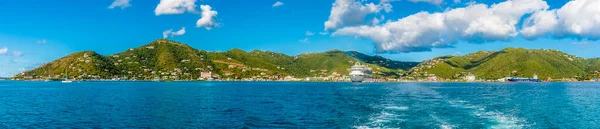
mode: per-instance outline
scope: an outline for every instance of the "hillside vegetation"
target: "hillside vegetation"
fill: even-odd
[[[161,39],[137,48],[131,48],[116,54],[104,56],[91,51],[77,52],[41,66],[35,69],[27,71],[13,77],[13,79],[39,79],[58,78],[91,79],[110,79],[114,78],[134,80],[146,80],[159,79],[179,80],[198,79],[202,72],[210,72],[214,77],[226,79],[259,78],[265,79],[291,76],[296,78],[315,77],[337,77],[344,76],[349,73],[348,69],[358,61],[372,68],[374,78],[393,78],[406,77],[410,79],[420,79],[434,76],[443,79],[459,80],[468,75],[475,75],[478,79],[491,80],[507,77],[532,77],[535,73],[541,79],[569,79],[574,78],[579,80],[596,78],[600,77],[600,58],[585,59],[555,50],[531,50],[520,48],[508,48],[498,51],[482,51],[462,56],[443,56],[421,62],[407,62],[395,61],[378,56],[371,56],[354,51],[347,51],[333,50],[320,53],[308,53],[292,56],[274,52],[256,50],[248,52],[238,49],[234,49],[223,52],[213,52],[195,49],[185,44]]]
[[[498,51],[482,51],[462,56],[449,56],[441,57],[422,62],[417,66],[411,70],[411,75],[417,77],[429,76],[434,75],[440,78],[451,79],[458,79],[469,74],[474,74],[477,78],[489,80],[507,77],[531,77],[535,74],[542,79],[553,78],[557,79],[568,78],[586,79],[593,78],[593,74],[600,70],[600,62],[596,59],[586,59],[567,54],[563,52],[555,50],[531,50],[520,48],[508,48]]]
[[[299,77],[324,77],[333,75],[342,76],[348,74],[348,70],[357,60],[374,68],[375,77],[387,77],[396,78],[417,64],[416,62],[403,62],[393,61],[377,56],[370,56],[355,52],[346,52],[335,50],[319,53],[308,53],[295,56],[290,56],[280,53],[256,50],[248,52],[238,49],[234,49],[223,52],[212,52],[195,49],[185,44],[161,39],[140,47],[128,49],[123,52],[107,56],[103,56],[91,51],[80,52],[72,54],[18,75],[12,78],[21,79],[72,78],[79,79],[107,79],[114,78],[142,80],[163,79],[183,80],[190,79],[197,79],[202,72],[210,72],[220,78],[238,79],[243,78],[265,78],[290,76]]]

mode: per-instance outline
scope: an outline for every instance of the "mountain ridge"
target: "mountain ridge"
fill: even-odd
[[[584,80],[598,77],[593,75],[600,69],[600,61],[595,61],[599,59],[577,57],[557,50],[544,49],[506,48],[498,51],[481,51],[461,56],[444,56],[424,61],[410,70],[411,77],[426,76],[430,76],[434,75],[441,78],[448,79],[459,79],[470,74],[474,75],[481,79],[490,80],[508,77],[533,77],[533,75],[538,75],[540,79],[564,79],[571,78],[580,80]]]
[[[573,79],[582,80],[600,77],[600,58],[583,58],[571,55],[557,50],[541,49],[507,48],[495,51],[481,51],[461,56],[442,56],[420,62],[409,62],[395,61],[379,56],[371,56],[355,51],[342,51],[337,49],[316,53],[305,53],[292,56],[277,52],[253,50],[247,51],[235,48],[222,52],[213,52],[197,49],[185,44],[169,40],[159,39],[136,48],[131,48],[119,53],[104,56],[92,51],[77,52],[45,64],[37,68],[12,77],[14,79],[43,79],[52,78],[99,79],[151,80],[155,79],[176,80],[191,80],[198,79],[204,72],[208,72],[216,78],[229,79],[280,79],[287,77],[304,78],[308,77],[329,78],[343,78],[348,74],[348,70],[357,60],[373,69],[374,78],[403,79],[423,79],[434,77],[444,80],[463,80],[466,75],[473,75],[482,80],[494,80],[507,77],[531,77],[535,74],[542,79]]]
[[[347,70],[355,61],[360,60],[349,56],[343,51],[337,50],[333,50],[320,53],[307,53],[291,56],[282,53],[254,50],[249,52],[236,48],[223,52],[212,52],[196,49],[186,44],[164,39],[159,39],[136,48],[131,48],[119,53],[104,56],[92,51],[84,51],[74,53],[45,64],[35,69],[22,73],[12,78],[23,79],[64,78],[66,77],[80,79],[103,79],[116,78],[132,80],[170,79],[174,80],[195,79],[199,77],[202,72],[210,72],[217,77],[234,79],[247,78],[271,78],[276,77],[281,78],[286,76],[301,77],[328,77],[333,75],[338,76],[347,75]],[[375,77],[398,77],[402,72],[411,68],[417,62],[406,62],[407,64],[402,67],[387,67],[383,64],[366,64],[379,69],[382,74]],[[46,65],[54,65],[58,67],[42,67]],[[64,75],[68,71],[73,71],[68,75]],[[90,67],[91,63],[98,67]],[[92,56],[95,60],[87,59]],[[381,60],[390,60],[382,58]],[[83,55],[80,53],[87,53]]]

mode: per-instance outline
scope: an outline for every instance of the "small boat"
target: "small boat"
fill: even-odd
[[[537,75],[534,74],[533,78],[513,78],[515,77],[507,79],[509,82],[541,82],[541,80],[539,80]]]
[[[159,79],[154,79],[151,81],[156,82],[165,82],[165,80]]]
[[[72,83],[74,81],[67,79],[60,82],[64,83]]]
[[[73,81],[68,78],[68,68],[65,69],[65,73],[66,77],[65,80],[61,81],[63,83],[72,83]]]

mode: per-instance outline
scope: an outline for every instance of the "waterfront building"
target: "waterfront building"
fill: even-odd
[[[470,82],[474,82],[476,80],[476,76],[472,74],[470,74],[465,77],[465,81]]]
[[[428,76],[427,81],[432,82],[437,82],[438,80],[437,76],[433,75],[429,75],[431,76]]]
[[[207,79],[212,78],[212,72],[201,72],[201,74],[200,78],[203,79]]]

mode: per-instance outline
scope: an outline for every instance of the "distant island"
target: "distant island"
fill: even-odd
[[[508,48],[498,51],[482,51],[462,56],[443,56],[421,62],[406,62],[390,60],[380,56],[371,56],[354,51],[347,51],[333,50],[320,53],[308,53],[292,56],[280,53],[256,50],[248,52],[238,49],[234,49],[223,52],[213,52],[196,49],[184,44],[164,39],[159,39],[138,48],[132,48],[120,53],[104,56],[92,51],[77,52],[45,64],[35,69],[12,76],[11,80],[59,80],[66,78],[77,80],[89,80],[108,81],[112,80],[145,81],[157,80],[188,81],[214,80],[219,81],[349,81],[348,70],[357,61],[373,69],[373,81],[500,81],[508,77],[530,77],[537,74],[543,81],[597,81],[600,76],[600,58],[581,58],[555,50],[531,50],[519,48]]]
[[[408,77],[422,78],[426,77],[430,78],[434,78],[439,81],[448,81],[465,80],[470,75],[476,77],[474,81],[502,81],[510,77],[525,77],[530,78],[536,75],[543,81],[597,81],[600,76],[600,58],[583,58],[571,55],[557,50],[540,49],[507,48],[499,51],[481,51],[463,56],[444,56],[424,61],[409,71],[410,75]]]

